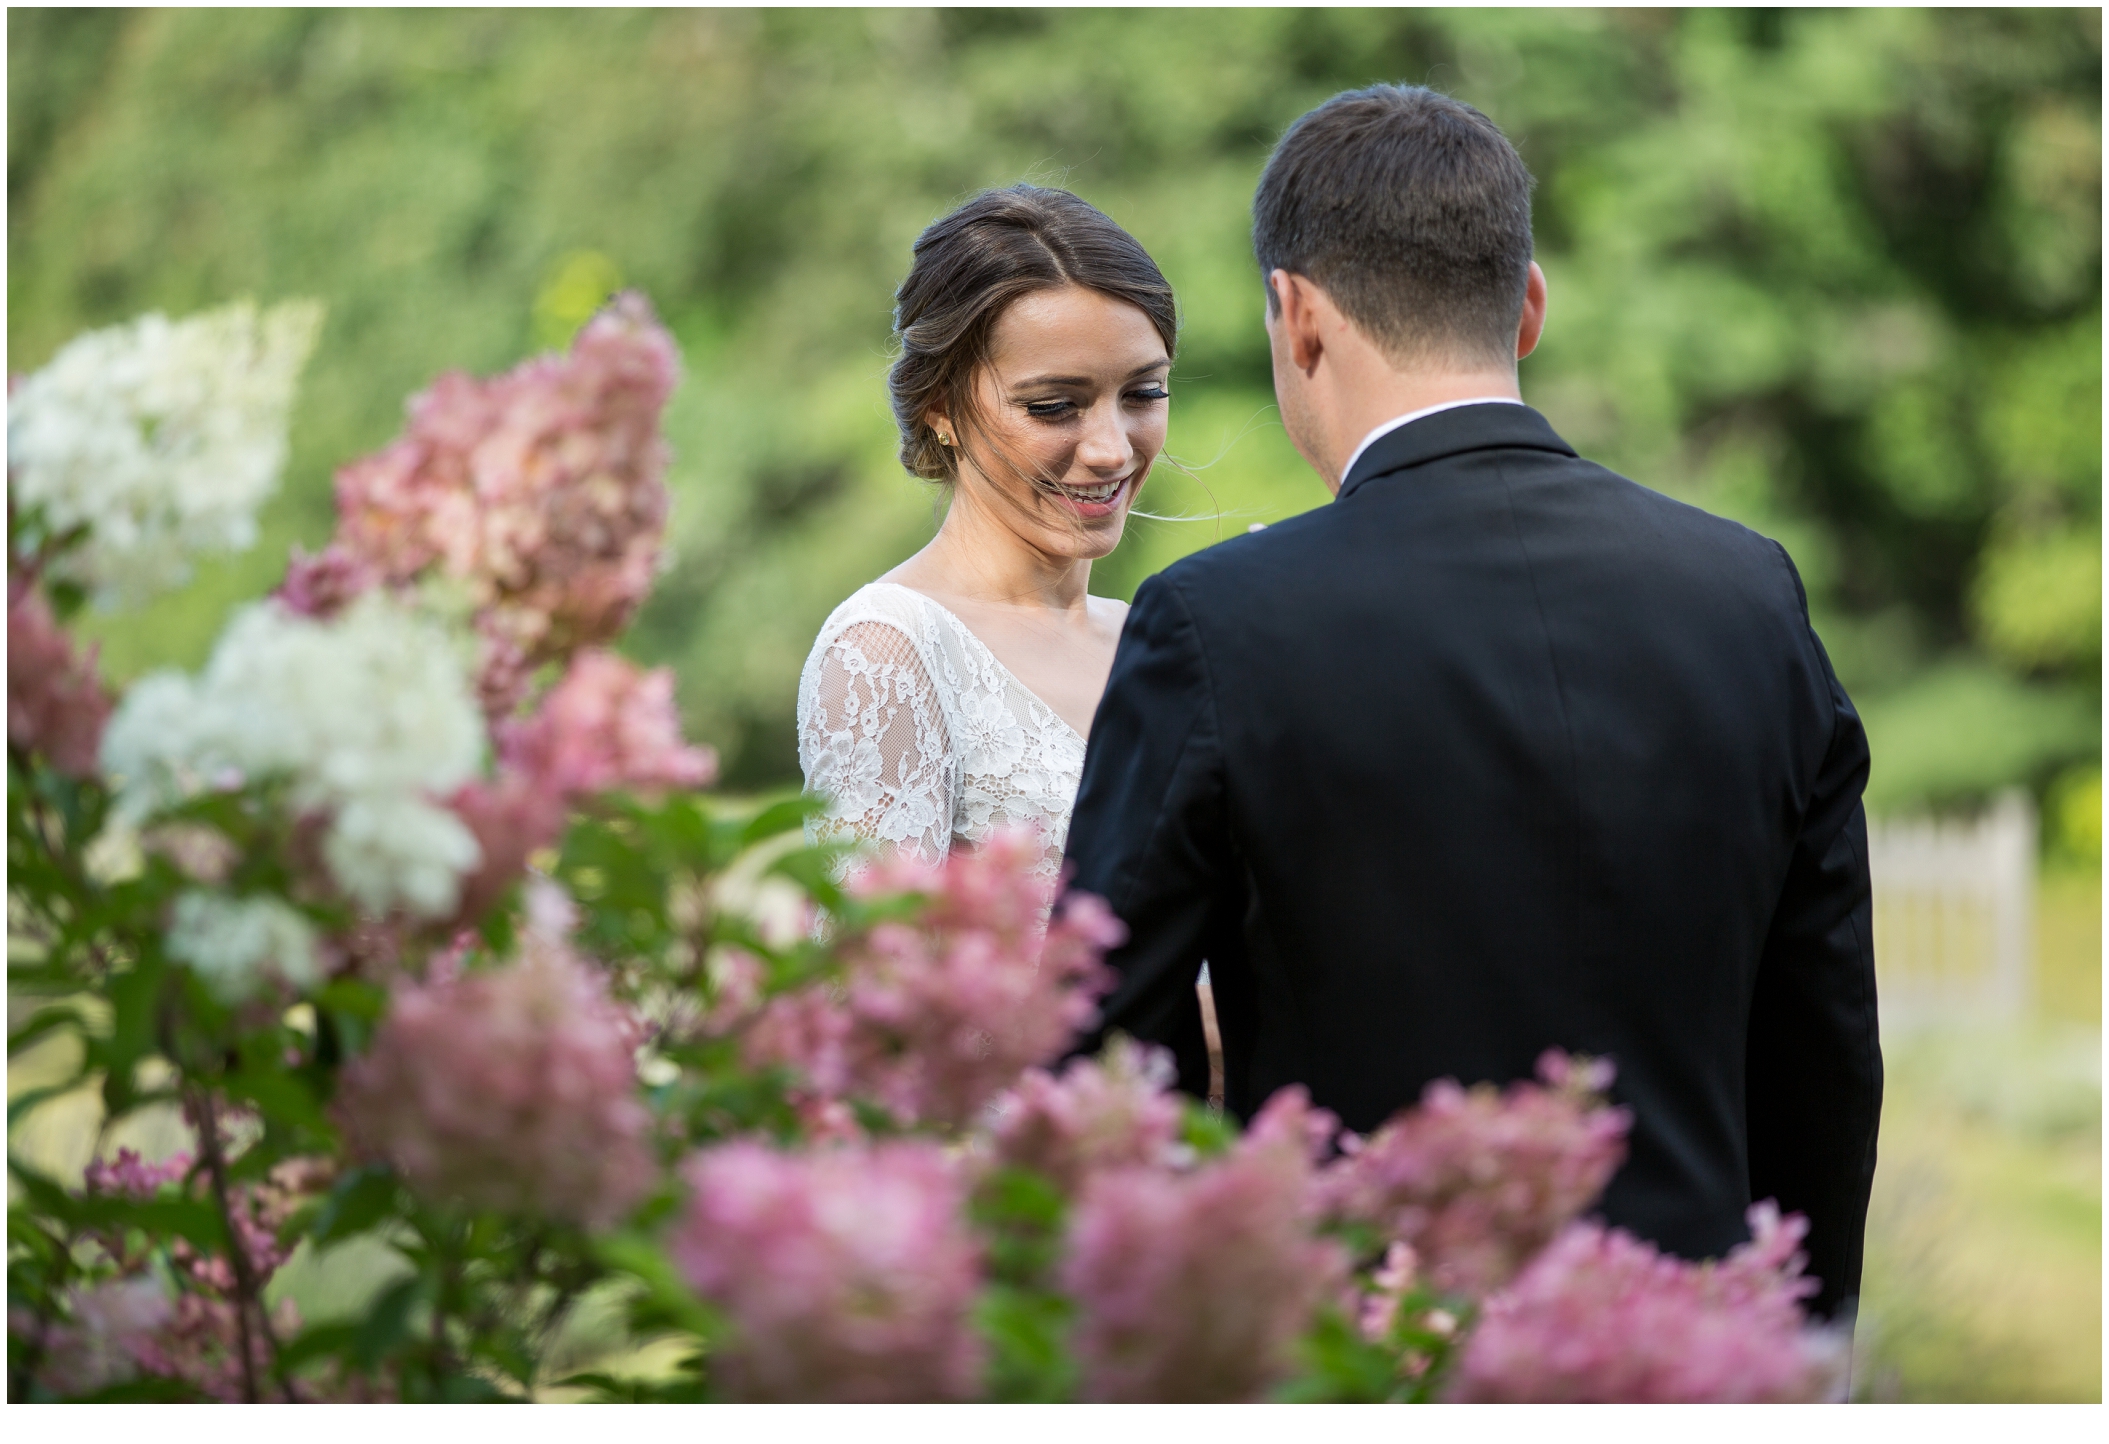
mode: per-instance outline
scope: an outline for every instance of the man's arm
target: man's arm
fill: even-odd
[[[1076,1052],[1093,1053],[1114,1030],[1169,1047],[1178,1061],[1180,1088],[1205,1098],[1209,1086],[1208,1057],[1194,985],[1228,873],[1228,835],[1224,811],[1221,743],[1212,682],[1191,614],[1177,584],[1160,576],[1146,581],[1135,598],[1093,726],[1066,851],[1071,887],[1102,896],[1130,930],[1127,942],[1107,957],[1120,976],[1094,1030],[1079,1040]]]
[[[1809,1216],[1809,1271],[1823,1286],[1810,1307],[1826,1317],[1858,1295],[1883,1081],[1877,1022],[1866,820],[1861,800],[1870,756],[1863,724],[1816,644],[1835,719],[1757,974],[1749,1031],[1746,1080],[1752,1198],[1776,1198],[1783,1210]]]

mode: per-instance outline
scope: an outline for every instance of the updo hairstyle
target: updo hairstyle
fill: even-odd
[[[1173,292],[1154,261],[1135,239],[1093,206],[1067,191],[1021,184],[981,193],[927,228],[914,243],[912,268],[897,292],[894,327],[899,353],[889,372],[892,407],[901,437],[900,460],[909,473],[946,482],[956,478],[957,451],[943,445],[925,415],[939,403],[960,428],[960,444],[976,417],[973,384],[976,371],[988,358],[989,339],[997,321],[1011,302],[1029,293],[1075,284],[1132,304],[1146,313],[1171,355],[1176,349],[1177,317]]]

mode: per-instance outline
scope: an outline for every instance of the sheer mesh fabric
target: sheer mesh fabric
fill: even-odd
[[[1054,878],[1082,770],[1084,739],[1024,688],[955,615],[927,596],[896,584],[874,583],[853,594],[824,625],[802,675],[799,702],[800,755],[808,790],[828,798],[828,808],[809,829],[816,841],[856,838],[936,863],[955,845],[973,845],[997,827],[1031,824],[1049,843],[1041,870]]]
[[[816,840],[855,838],[881,842],[933,864],[948,852],[956,765],[936,686],[913,641],[896,626],[873,619],[843,628],[830,645],[815,651],[813,698],[800,709],[801,761],[809,790],[827,796],[831,805],[813,829]]]

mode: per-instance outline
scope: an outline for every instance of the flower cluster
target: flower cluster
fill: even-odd
[[[501,765],[533,779],[540,788],[571,799],[620,788],[642,789],[706,787],[716,774],[716,759],[709,749],[689,745],[682,739],[673,693],[673,673],[665,668],[643,672],[614,653],[594,649],[580,652],[530,718],[509,720],[499,727]]]
[[[969,1399],[978,1393],[982,1349],[970,1325],[970,1309],[979,1280],[977,1248],[962,1219],[965,1185],[958,1166],[930,1141],[843,1144],[792,1155],[749,1140],[720,1145],[696,1155],[683,1170],[693,1199],[669,1240],[669,1254],[692,1288],[728,1313],[738,1333],[714,1365],[714,1376],[731,1397],[755,1401],[924,1402]]]
[[[467,587],[486,646],[483,673],[487,703],[501,713],[518,701],[532,667],[616,634],[648,590],[655,570],[668,504],[662,478],[668,455],[657,423],[678,376],[678,352],[642,297],[632,293],[619,297],[580,331],[568,355],[538,357],[491,381],[450,373],[412,401],[407,433],[388,448],[339,472],[337,556],[298,575],[299,589],[327,596],[360,570],[397,587],[436,571]]]
[[[77,778],[92,774],[111,703],[96,673],[96,648],[80,651],[56,620],[44,595],[27,580],[11,576],[8,585],[7,652],[7,698],[8,740],[10,747],[41,754],[56,771]]]
[[[1572,1225],[1507,1288],[1489,1298],[1460,1361],[1451,1396],[1465,1402],[1811,1402],[1837,1398],[1844,1386],[1848,1344],[1842,1334],[1805,1327],[1799,1302],[1816,1288],[1803,1276],[1797,1246],[1808,1225],[1800,1217],[1782,1220],[1775,1206],[1760,1204],[1749,1213],[1754,1239],[1719,1262],[1695,1264],[1672,1258],[1622,1232],[1590,1224]]]
[[[639,1032],[632,1018],[608,996],[603,975],[573,957],[560,940],[530,930],[517,962],[421,984],[400,982],[370,1051],[344,1071],[337,1104],[347,1133],[367,1155],[387,1160],[413,1188],[434,1199],[602,1227],[617,1221],[651,1186],[656,1172],[649,1142],[650,1114],[636,1094],[634,1054]]]
[[[1107,1168],[1168,1165],[1173,1159],[1181,1121],[1181,1104],[1171,1092],[1175,1071],[1169,1053],[1117,1036],[1100,1060],[1073,1059],[1058,1078],[1042,1069],[1030,1069],[996,1105],[989,1139],[992,1157],[999,1163],[1035,1170],[1068,1194],[1075,1194],[1090,1173]]]
[[[1609,1062],[1573,1060],[1550,1051],[1537,1064],[1543,1086],[1520,1081],[1501,1093],[1486,1084],[1467,1090],[1447,1078],[1429,1085],[1418,1108],[1401,1113],[1366,1140],[1343,1140],[1346,1156],[1327,1173],[1328,1205],[1335,1216],[1373,1225],[1386,1240],[1410,1243],[1435,1288],[1477,1295],[1506,1281],[1598,1196],[1622,1160],[1629,1115],[1604,1105],[1602,1094],[1613,1078]]]
[[[1290,1370],[1292,1346],[1319,1300],[1337,1289],[1346,1261],[1338,1247],[1313,1235],[1316,1206],[1313,1145],[1332,1132],[1331,1116],[1311,1110],[1300,1086],[1277,1092],[1230,1154],[1185,1173],[1145,1165],[1105,1170],[1088,1176],[1072,1222],[1062,1281],[1082,1315],[1075,1342],[1089,1398],[1117,1402],[1231,1402],[1258,1398]]]
[[[176,1304],[161,1281],[147,1274],[111,1278],[89,1286],[75,1285],[68,1293],[70,1319],[46,1327],[40,1339],[43,1357],[38,1371],[41,1381],[56,1393],[72,1396],[89,1395],[147,1372],[160,1373],[165,1360],[161,1339],[176,1319]],[[11,1318],[11,1331],[28,1339],[37,1337],[33,1320]]]
[[[1121,926],[1095,897],[1071,893],[1061,912],[1045,924],[1049,895],[1030,870],[1043,849],[1036,833],[1020,830],[993,835],[978,849],[955,851],[935,870],[899,858],[854,878],[851,889],[867,898],[903,892],[927,895],[930,906],[917,923],[883,922],[842,944],[847,973],[842,985],[818,985],[772,1000],[748,1035],[749,1059],[763,1065],[788,1065],[824,1095],[857,1094],[879,1103],[901,1121],[956,1127],[968,1122],[1023,1070],[1054,1057],[1091,1016],[1094,1000],[1110,979],[1100,955],[1122,937]]]
[[[476,840],[482,862],[464,882],[459,911],[464,921],[476,918],[519,876],[531,853],[558,840],[570,805],[583,797],[613,789],[655,790],[706,786],[716,774],[716,757],[710,749],[688,745],[681,736],[670,670],[643,672],[613,653],[590,649],[576,655],[562,678],[529,716],[502,720],[497,729],[499,766],[494,777],[468,782],[449,801]]]
[[[314,986],[321,978],[315,930],[302,914],[278,898],[266,895],[235,898],[207,890],[188,890],[177,897],[167,938],[168,955],[190,967],[221,1002],[232,1005],[252,997],[268,978],[276,978],[298,990]]]
[[[203,787],[285,779],[295,808],[328,812],[322,854],[341,891],[375,914],[397,907],[439,918],[454,910],[461,876],[479,860],[469,827],[438,801],[474,776],[484,750],[484,726],[452,644],[442,629],[375,593],[328,621],[301,617],[267,601],[250,607],[229,624],[200,677],[164,672],[145,677],[126,694],[103,737],[102,764],[117,784],[117,813],[133,822]]]
[[[192,1169],[192,1155],[181,1151],[158,1163],[147,1163],[137,1151],[120,1147],[115,1159],[93,1159],[84,1170],[84,1188],[91,1195],[111,1195],[137,1200],[152,1199],[165,1185],[180,1182]]]
[[[262,312],[247,302],[173,322],[158,313],[78,337],[11,391],[8,404],[8,463],[13,504],[37,512],[53,534],[91,527],[85,542],[54,557],[53,571],[115,600],[134,599],[182,582],[193,554],[244,549],[255,541],[257,511],[275,488],[285,459],[287,423],[298,376],[318,333],[322,309],[311,302],[287,303]]]
[[[206,1398],[232,1403],[246,1397],[247,1383],[268,1369],[267,1322],[282,1339],[298,1328],[299,1316],[288,1302],[267,1313],[257,1301],[241,1301],[232,1254],[201,1251],[183,1237],[168,1242],[166,1266],[156,1262],[153,1239],[140,1248],[135,1235],[121,1225],[87,1230],[91,1267],[116,1271],[69,1288],[63,1315],[39,1326],[34,1318],[11,1312],[10,1329],[20,1340],[43,1346],[35,1375],[44,1387],[61,1395],[82,1396],[144,1376],[173,1381]],[[329,1181],[329,1168],[311,1159],[282,1161],[261,1181],[229,1185],[227,1218],[244,1267],[259,1286],[270,1279],[290,1255],[279,1234],[302,1202]],[[206,1183],[187,1152],[150,1165],[129,1149],[87,1165],[83,1185],[89,1196],[138,1202],[166,1196],[172,1185],[202,1191]],[[250,1358],[245,1370],[241,1351],[246,1338]]]

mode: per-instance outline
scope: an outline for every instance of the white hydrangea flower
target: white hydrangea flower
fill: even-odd
[[[333,877],[347,894],[373,911],[385,911],[394,900],[426,916],[444,916],[452,911],[458,898],[458,879],[480,861],[480,850],[473,836],[451,810],[411,797],[396,794],[354,799],[339,809],[324,843],[324,857]]]
[[[8,462],[11,492],[18,508],[41,507],[48,525],[61,532],[83,523],[92,529],[87,543],[62,558],[56,570],[92,588],[104,604],[136,600],[186,580],[192,555],[243,550],[256,541],[256,513],[275,489],[286,457],[289,415],[298,377],[318,333],[323,308],[312,301],[287,302],[263,312],[247,301],[173,322],[158,313],[77,337],[13,392],[8,401]]]
[[[270,896],[235,898],[209,891],[189,890],[177,896],[166,941],[169,955],[192,969],[219,1000],[232,1006],[254,995],[267,975],[276,975],[298,989],[310,988],[320,980],[315,931],[307,919],[285,902]]]
[[[143,679],[124,696],[104,735],[101,764],[116,784],[115,814],[133,824],[205,786],[282,777],[289,782],[293,806],[332,814],[323,857],[343,891],[377,913],[399,905],[426,916],[445,916],[456,904],[460,878],[481,859],[474,836],[453,812],[433,802],[476,775],[483,756],[485,725],[454,642],[444,630],[376,591],[328,621],[298,616],[271,602],[256,603],[233,618],[198,678],[163,672]]]

